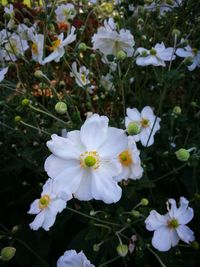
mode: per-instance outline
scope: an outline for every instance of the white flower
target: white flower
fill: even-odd
[[[161,44],[157,44],[150,50],[143,48],[142,47],[138,48],[136,52],[140,53],[139,54],[136,59],[136,64],[140,66],[146,66],[150,65],[157,66],[166,66],[165,61],[170,61],[175,59],[175,55],[173,55],[173,53],[174,49],[172,47],[166,48],[165,47],[164,43],[162,42]]]
[[[193,208],[188,207],[189,201],[183,197],[180,197],[180,205],[177,209],[176,203],[174,199],[169,199],[167,202],[167,207],[168,211],[165,215],[161,215],[154,210],[151,211],[150,214],[145,221],[146,227],[148,231],[154,231],[152,242],[153,246],[160,251],[168,251],[172,247],[176,246],[180,239],[186,243],[194,241],[194,234],[192,230],[185,225],[192,220],[193,216]]]
[[[121,173],[121,165],[118,161],[117,158],[120,153],[126,149],[128,140],[126,135],[123,130],[111,127],[108,127],[108,118],[104,116],[99,116],[98,114],[94,114],[86,120],[82,126],[80,131],[74,131],[68,132],[67,138],[60,137],[54,134],[51,140],[47,142],[47,146],[53,154],[48,157],[45,162],[45,169],[50,177],[54,178],[61,193],[72,194],[79,200],[90,200],[92,199],[101,200],[108,204],[119,201],[121,197],[121,189],[113,177]]]
[[[90,81],[88,77],[89,73],[89,71],[85,66],[81,66],[79,69],[79,72],[77,69],[77,64],[78,63],[74,62],[72,64],[72,72],[70,74],[71,77],[75,77],[75,80],[78,86],[83,87],[83,88],[90,83]]]
[[[36,30],[37,23],[36,25],[36,23],[34,24],[30,27],[29,27],[25,24],[19,24],[17,29],[17,33],[20,37],[21,38],[25,40],[31,40],[31,37],[37,33]]]
[[[5,7],[4,10],[5,14],[9,14],[10,15],[10,19],[7,25],[8,30],[9,29],[12,29],[13,28],[15,24],[15,20],[14,18],[15,14],[14,12],[14,8],[12,4],[10,4],[9,7]]]
[[[57,190],[54,183],[52,179],[48,179],[44,186],[43,187],[43,191],[40,199],[36,199],[31,205],[30,209],[28,213],[31,214],[37,214],[37,215],[34,220],[30,225],[30,229],[37,230],[41,227],[47,231],[48,231],[50,227],[54,224],[56,217],[57,213],[60,213],[66,206],[66,201],[62,199],[57,196]],[[72,197],[70,196],[69,195],[67,200],[68,200]]]
[[[57,262],[57,267],[73,267],[95,267],[94,265],[90,263],[90,262],[86,257],[84,253],[82,251],[78,253],[74,250],[69,250],[65,252],[64,255],[59,258]]]
[[[108,21],[104,20],[104,28],[103,26],[98,29],[97,34],[96,34],[92,37],[93,49],[99,49],[104,55],[108,55],[111,54],[116,56],[119,51],[123,51],[127,53],[127,57],[131,57],[133,54],[134,48],[133,50],[134,43],[135,45],[134,39],[132,35],[129,30],[121,29],[118,34],[116,30],[116,25],[114,22],[113,18],[109,18],[109,20]]]
[[[42,34],[37,34],[29,36],[31,37],[32,45],[31,44],[32,59],[40,64],[43,64],[43,56],[44,40],[44,35]]]
[[[56,15],[57,22],[62,23],[66,22],[73,19],[75,17],[76,13],[76,11],[73,4],[69,3],[67,4],[62,4],[57,7],[55,11]]]
[[[134,138],[131,136],[129,136],[128,139],[128,145],[127,149],[123,151],[119,154],[118,159],[122,166],[122,171],[115,179],[118,181],[124,180],[128,180],[129,178],[134,180],[139,179],[142,177],[143,173],[143,169],[141,166],[141,161],[139,156],[140,154],[139,150],[137,148]]]
[[[135,108],[132,109],[128,108],[127,111],[127,116],[125,119],[125,124],[127,129],[130,123],[134,123],[138,126],[139,132],[139,133],[133,136],[136,142],[141,140],[142,145],[145,146],[151,146],[154,142],[154,136],[156,132],[160,129],[160,124],[159,124],[161,120],[160,118],[155,116],[151,107],[147,106],[146,107],[145,106],[141,112],[141,113]]]
[[[102,86],[107,90],[105,91],[110,91],[115,90],[113,83],[113,76],[109,73],[108,72],[105,76],[103,75],[102,74],[100,82]]]
[[[8,67],[1,69],[0,72],[0,82],[4,80],[5,76],[5,75],[8,71]]]
[[[6,60],[16,61],[18,56],[23,56],[25,51],[29,48],[27,41],[20,38],[17,34],[13,33],[9,38],[8,42],[5,45],[6,54],[5,57]]]
[[[71,30],[69,35],[64,39],[64,35],[62,32],[57,38],[57,39],[52,42],[52,46],[50,47],[50,51],[52,51],[52,53],[44,59],[43,63],[45,64],[54,60],[55,62],[59,62],[60,60],[63,56],[65,52],[65,46],[66,46],[72,43],[76,38],[76,34],[74,34],[75,30],[75,27],[72,26]]]
[[[192,64],[188,66],[188,70],[191,71],[193,71],[196,67],[200,67],[200,51],[195,48],[191,48],[191,46],[187,45],[189,46],[187,46],[183,48],[179,48],[176,50],[176,54],[180,57],[187,58],[187,57],[191,57],[193,61],[193,63]]]
[[[159,8],[160,14],[160,15],[164,15],[166,11],[167,12],[173,11],[174,8],[180,6],[182,2],[182,0],[171,0],[171,2],[169,5],[169,1],[165,0],[161,0],[163,1],[159,1],[162,3],[152,2],[150,5],[146,4],[144,5],[144,9],[146,9],[150,11],[154,11]]]

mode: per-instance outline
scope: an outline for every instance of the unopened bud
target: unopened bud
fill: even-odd
[[[22,120],[21,116],[15,116],[14,121],[17,123],[21,121]]]
[[[140,212],[136,210],[132,210],[131,213],[131,215],[135,218],[139,218],[141,214],[140,213]]]
[[[94,244],[93,246],[93,250],[94,252],[98,252],[100,248],[101,247],[97,244]]]
[[[82,42],[82,43],[79,44],[78,49],[81,51],[86,51],[88,47],[87,46],[86,44]]]
[[[140,133],[141,128],[139,123],[135,122],[131,122],[128,124],[127,131],[129,135],[136,135]]]
[[[181,33],[178,29],[173,29],[172,34],[172,36],[175,36],[180,37]]]
[[[124,257],[128,254],[128,246],[124,244],[119,244],[116,249],[119,256]]]
[[[1,251],[1,259],[4,261],[8,261],[12,259],[15,254],[16,250],[14,247],[4,247]]]
[[[65,80],[64,82],[63,80],[59,82],[59,87],[60,89],[64,89],[66,85]]]
[[[142,198],[141,201],[140,201],[142,206],[147,206],[149,203],[148,199],[144,198]]]
[[[175,106],[173,109],[173,113],[177,115],[180,115],[182,111],[180,107],[181,106]]]
[[[65,114],[67,110],[67,106],[66,103],[59,101],[61,102],[58,102],[55,106],[55,111],[60,114]]]
[[[24,106],[28,106],[30,102],[29,99],[25,98],[26,99],[23,99],[21,103],[23,107]]]
[[[3,16],[5,20],[9,21],[11,19],[11,15],[9,13],[5,13]]]
[[[192,243],[191,241],[191,247],[196,250],[200,249],[199,248],[199,243],[197,241],[193,241]]]
[[[121,50],[118,52],[117,53],[116,58],[119,60],[124,60],[127,56],[125,52]]]
[[[175,154],[178,160],[183,161],[181,162],[186,162],[189,158],[190,157],[190,153],[188,152],[189,151],[183,148],[179,149],[179,150],[175,152]]]
[[[191,65],[193,62],[193,57],[186,57],[183,62],[186,66]]]
[[[42,71],[40,70],[36,70],[34,74],[35,77],[39,79],[43,77],[44,75]]]

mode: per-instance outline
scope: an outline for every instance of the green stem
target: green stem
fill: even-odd
[[[157,259],[162,267],[167,267],[162,261],[158,255],[149,247],[147,245],[147,248]]]
[[[98,266],[98,267],[102,267],[105,266],[110,263],[120,258],[122,256],[116,256],[116,257]]]
[[[36,127],[27,123],[23,121],[20,121],[21,124],[30,128],[37,130],[38,132],[42,132],[50,136],[52,135],[48,132],[46,132],[46,131]]]

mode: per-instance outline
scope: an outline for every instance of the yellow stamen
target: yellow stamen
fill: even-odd
[[[129,151],[130,150],[126,150],[122,152],[121,152],[118,157],[121,164],[127,167],[133,163],[132,157]]]
[[[34,42],[31,47],[32,53],[36,55],[38,55],[39,51],[38,53],[38,47],[36,43]]]
[[[90,152],[86,152],[82,154],[81,153],[80,162],[81,167],[85,168],[89,168],[96,169],[99,167],[100,158],[97,152],[96,151],[92,151]]]
[[[40,198],[39,203],[39,208],[42,209],[46,208],[49,204],[50,203],[50,199],[49,195],[44,195]]]
[[[53,40],[52,45],[49,49],[50,51],[54,51],[55,50],[60,46],[61,42],[61,41],[62,40],[58,39],[54,41]]]
[[[142,119],[140,122],[143,128],[145,128],[149,126],[149,120],[147,119]]]
[[[167,222],[169,228],[172,229],[176,229],[179,225],[179,223],[177,219],[173,218],[170,222],[169,220],[168,223]]]

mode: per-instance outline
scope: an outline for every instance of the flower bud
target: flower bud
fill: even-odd
[[[81,51],[86,51],[88,47],[87,46],[86,44],[82,42],[82,43],[79,44],[78,49]]]
[[[131,213],[131,215],[135,218],[139,218],[141,214],[140,213],[140,212],[136,210],[132,210]]]
[[[197,241],[193,241],[192,243],[191,241],[191,247],[196,250],[200,249],[199,248],[199,243]]]
[[[128,251],[128,246],[124,244],[119,244],[116,249],[119,256],[124,257],[127,255]]]
[[[187,66],[192,64],[193,62],[193,57],[186,57],[183,61],[183,63]]]
[[[30,102],[29,99],[25,98],[26,99],[23,99],[21,103],[23,107],[24,106],[28,106]]]
[[[141,130],[140,124],[136,122],[131,122],[128,124],[127,131],[129,135],[136,135],[140,133],[140,128]]]
[[[147,206],[149,203],[148,199],[144,198],[142,198],[141,201],[140,201],[142,206]]]
[[[37,70],[34,72],[34,76],[39,79],[43,77],[44,75],[42,71],[41,70]]]
[[[16,250],[14,247],[4,247],[1,251],[1,259],[4,261],[8,261],[12,259],[15,254]]]
[[[189,151],[183,148],[179,149],[179,150],[175,152],[175,154],[178,160],[183,161],[181,162],[186,162],[189,158],[190,157],[190,153],[188,152]]]
[[[9,13],[5,13],[3,16],[4,19],[8,21],[11,19],[11,15]]]
[[[173,113],[177,115],[180,115],[182,111],[180,107],[181,106],[175,106],[173,109]]]
[[[14,121],[17,123],[21,121],[22,120],[21,116],[15,116]]]
[[[116,58],[119,60],[124,60],[127,56],[125,52],[121,50],[118,52],[117,53]]]
[[[178,29],[173,29],[172,34],[172,36],[175,36],[180,37],[181,33]]]
[[[63,80],[59,82],[59,87],[60,89],[64,89],[66,85],[65,80],[64,82]]]
[[[101,247],[97,244],[94,244],[93,246],[93,250],[94,252],[98,252],[100,248]]]
[[[65,114],[67,110],[67,106],[66,103],[59,101],[61,102],[58,102],[55,106],[55,111],[60,114]]]

